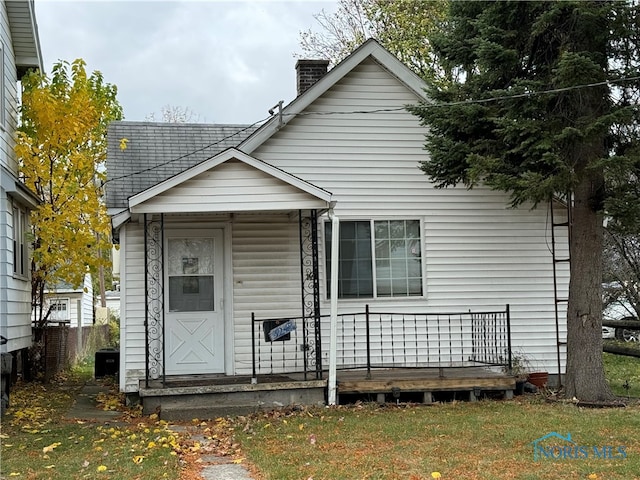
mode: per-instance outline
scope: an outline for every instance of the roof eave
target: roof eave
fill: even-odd
[[[15,45],[18,40],[22,43],[30,44],[29,53],[22,55],[15,53],[15,61],[18,78],[19,80],[31,69],[37,69],[44,72],[43,61],[38,29],[35,12],[34,0],[6,0],[6,6],[7,14],[14,45],[14,53],[16,50]],[[10,27],[19,23],[24,23],[25,16],[28,20],[28,24],[29,28],[16,31]]]

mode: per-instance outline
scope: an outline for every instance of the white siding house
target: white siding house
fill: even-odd
[[[42,63],[33,0],[17,1],[3,0],[0,4],[0,333],[8,342],[0,347],[2,354],[12,353],[18,362],[26,360],[25,349],[31,345],[31,286],[29,276],[29,251],[27,238],[29,211],[37,205],[37,200],[26,188],[18,178],[18,166],[14,150],[15,134],[18,117],[18,82],[28,69],[42,69]]]
[[[555,298],[567,297],[568,277],[567,265],[559,265],[555,291],[549,207],[509,209],[507,195],[480,187],[437,189],[418,168],[427,155],[424,146],[427,130],[404,108],[423,99],[423,82],[372,39],[314,83],[257,130],[240,126],[155,125],[146,123],[116,122],[110,126],[107,201],[121,245],[121,390],[136,393],[142,381],[165,376],[190,374],[253,375],[256,339],[252,315],[260,319],[285,319],[297,317],[311,304],[322,317],[322,329],[310,348],[320,354],[315,360],[329,366],[329,261],[330,216],[340,220],[340,251],[337,309],[341,316],[363,312],[366,305],[376,311],[424,315],[474,311],[504,311],[510,304],[512,351],[526,355],[534,366],[555,374],[564,369],[565,321],[556,325]],[[293,367],[299,345],[283,346],[279,372]],[[554,246],[566,255],[566,233],[557,229]],[[305,241],[310,238],[318,262],[307,265]],[[129,138],[127,150],[118,149],[118,138]],[[158,346],[164,352],[163,363],[151,351]],[[354,320],[353,330],[359,336],[365,327]],[[307,305],[304,293],[310,288],[315,296]],[[357,353],[361,346],[347,347],[344,339],[338,345]],[[300,320],[295,330],[283,334],[302,335]],[[557,205],[555,213],[558,223],[564,211]],[[162,336],[150,332],[157,327],[163,330]],[[169,155],[163,145],[173,146]]]
[[[94,306],[93,289],[91,275],[87,273],[84,278],[83,284],[76,288],[66,283],[61,283],[53,286],[45,291],[45,302],[44,307],[45,311],[51,310],[48,319],[49,323],[60,323],[67,324],[71,327],[86,326],[90,326],[94,324]]]

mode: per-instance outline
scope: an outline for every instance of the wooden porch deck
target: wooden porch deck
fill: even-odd
[[[337,372],[337,389],[339,398],[349,395],[376,395],[376,401],[381,402],[408,399],[425,403],[430,403],[435,399],[451,398],[449,394],[441,395],[446,392],[453,392],[458,395],[458,399],[474,400],[483,393],[492,392],[499,392],[508,398],[512,397],[515,386],[515,378],[504,373],[493,371],[484,367],[448,367],[444,368],[411,368],[373,369],[369,378],[366,370],[344,371]]]
[[[164,387],[158,380],[146,387],[142,383],[139,392],[146,415],[158,411],[163,419],[177,419],[179,415],[202,418],[253,411],[297,404],[321,404],[326,400],[327,372],[323,372],[323,379],[317,380],[309,376],[306,381],[303,374],[258,375],[257,383],[252,383],[251,376],[199,375],[185,375],[166,378]],[[408,402],[429,403],[448,400],[476,400],[480,395],[489,393],[501,395],[505,398],[512,398],[516,378],[478,366],[461,368],[451,367],[372,369],[369,377],[366,370],[346,370],[337,372],[338,403],[343,404],[359,400],[367,400],[380,402]]]

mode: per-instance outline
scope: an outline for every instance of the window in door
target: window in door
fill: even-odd
[[[169,258],[168,267],[169,299],[169,311],[174,312],[197,311],[214,311],[214,238],[202,238],[180,239],[175,238],[168,241]]]

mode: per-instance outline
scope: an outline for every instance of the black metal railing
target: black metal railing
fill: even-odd
[[[305,381],[308,375],[312,375],[316,378],[321,378],[321,372],[317,372],[316,363],[309,361],[309,351],[314,349],[316,335],[309,332],[308,323],[313,321],[313,319],[298,317],[263,319],[257,319],[252,312],[252,378],[256,381],[258,375],[270,375],[284,373],[304,373]]]
[[[397,313],[372,311],[367,304],[364,312],[339,314],[337,320],[337,369],[407,368],[490,366],[501,366],[511,369],[511,334],[509,305],[502,311],[447,313]],[[296,327],[303,324],[302,318],[257,319],[252,314],[252,345],[253,377],[262,374],[308,372],[304,359],[307,348],[301,328]],[[326,348],[329,344],[329,317],[325,315],[321,317],[323,339],[322,343]],[[327,367],[328,348],[321,353]],[[277,338],[269,338],[270,331]]]

